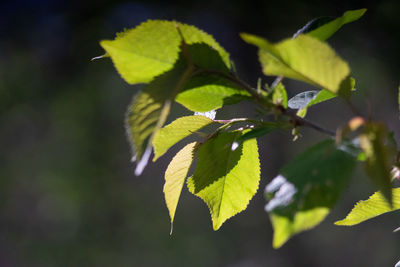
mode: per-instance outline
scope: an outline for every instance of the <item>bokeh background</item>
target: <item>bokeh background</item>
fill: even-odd
[[[163,172],[176,149],[148,167],[142,176],[135,177],[123,125],[126,107],[139,87],[126,84],[119,76],[108,59],[91,62],[90,58],[104,54],[98,41],[114,38],[115,33],[135,26],[148,19],[173,19],[194,25],[212,34],[230,53],[242,78],[255,86],[258,77],[262,76],[255,49],[240,40],[238,33],[243,31],[261,35],[274,42],[289,37],[312,18],[324,15],[339,16],[346,10],[367,7],[368,11],[362,19],[343,28],[329,42],[343,58],[349,61],[358,85],[354,103],[366,114],[370,105],[375,118],[385,121],[395,133],[396,140],[400,141],[397,99],[400,69],[399,35],[400,25],[400,4],[399,0],[377,1],[309,1],[291,0],[269,1],[130,1],[2,0],[0,7],[0,266],[302,266],[393,266],[400,258],[400,234],[391,231],[400,226],[399,212],[389,214],[350,228],[334,226],[333,221],[343,218],[357,200],[367,198],[375,189],[359,168],[344,195],[328,218],[315,229],[296,236],[279,250],[272,250],[272,229],[264,208],[263,188],[277,173],[280,167],[323,136],[310,130],[304,130],[302,139],[292,144],[290,134],[272,134],[260,139],[262,178],[259,191],[245,211],[229,220],[218,232],[213,232],[208,211],[204,203],[184,190],[176,216],[173,236],[169,235],[169,215],[162,195]],[[333,100],[310,110],[310,119],[332,129],[348,120],[352,114],[341,102]],[[246,114],[254,107],[245,103],[225,109],[217,115],[222,119]],[[290,96],[309,88],[303,84],[286,80]],[[188,112],[176,105],[171,118]],[[264,77],[263,82],[271,82],[271,78]]]

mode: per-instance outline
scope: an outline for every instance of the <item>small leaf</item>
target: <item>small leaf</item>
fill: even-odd
[[[188,144],[177,153],[174,157],[169,164],[165,174],[164,194],[166,203],[168,208],[171,220],[171,235],[172,233],[174,217],[176,209],[184,183],[193,160],[193,153],[195,149],[198,144],[197,142],[193,142]]]
[[[278,248],[284,244],[290,237],[296,234],[312,228],[319,224],[328,214],[338,199],[341,193],[347,184],[355,164],[355,158],[347,153],[336,148],[334,140],[325,140],[312,147],[297,157],[290,163],[283,168],[278,176],[273,179],[267,186],[265,192],[266,196],[269,201],[265,208],[270,216],[274,230],[273,247]]]
[[[178,59],[182,39],[179,32],[180,31],[186,44],[191,45],[191,44],[204,43],[213,48],[221,57],[228,69],[230,69],[230,65],[229,54],[215,41],[213,37],[193,26],[171,21],[150,20],[132,29],[128,30],[123,33],[118,35],[114,40],[104,40],[99,43],[111,58],[116,68],[122,77],[126,81],[131,84],[140,83],[148,83],[155,77],[173,68],[174,64]]]
[[[300,35],[294,39],[287,39],[277,44],[272,44],[262,38],[248,34],[241,34],[242,39],[248,43],[259,47],[259,58],[262,65],[264,74],[269,75],[281,75],[286,77],[303,81],[334,93],[340,93],[340,95],[346,95],[348,91],[352,91],[348,82],[350,69],[345,61],[339,57],[329,45],[314,38],[304,35]]]
[[[286,90],[283,84],[281,83],[279,83],[273,88],[271,93],[270,93],[272,96],[272,101],[275,105],[279,104],[286,108],[288,107],[288,99]]]
[[[289,99],[288,103],[288,107],[292,109],[302,109],[308,105],[308,103],[312,101],[319,93],[319,91],[313,90],[311,91],[307,91],[300,93]]]
[[[184,138],[203,128],[208,125],[212,124],[214,121],[204,116],[195,116],[189,116],[181,117],[177,119],[170,124],[159,130],[155,135],[153,142],[154,151],[155,155],[152,161],[155,161],[167,151],[171,147]]]
[[[299,31],[303,30],[302,34],[306,33],[310,36],[318,39],[322,41],[325,41],[341,28],[344,24],[350,23],[357,20],[363,16],[367,9],[359,9],[357,10],[353,10],[345,12],[342,17],[339,17],[335,19],[331,19],[326,17],[318,18],[311,21],[304,27]]]
[[[251,199],[257,191],[260,178],[260,166],[256,139],[251,139],[239,144],[237,141],[242,134],[239,130],[234,132],[222,132],[210,139],[199,148],[197,154],[198,160],[196,169],[192,177],[188,179],[188,187],[191,192],[205,201],[210,211],[214,230],[218,230],[226,220],[245,209]]]
[[[227,104],[234,104],[245,99],[249,99],[251,94],[239,88],[234,84],[220,77],[208,74],[209,75],[198,75],[191,78],[189,82],[185,85],[184,90],[177,96],[176,101],[191,111],[204,112],[218,109]]]
[[[304,118],[307,112],[308,108],[314,105],[324,102],[333,98],[337,97],[337,95],[327,90],[323,89],[324,90],[319,91],[317,95],[312,99],[308,102],[306,106],[298,110],[297,115]],[[351,87],[351,91],[354,91],[355,89],[355,80],[352,78],[350,78]]]
[[[392,181],[391,173],[392,165],[394,164],[396,153],[396,148],[391,145],[389,141],[389,136],[385,126],[381,124],[368,123],[365,128],[364,133],[360,135],[360,145],[366,156],[365,169],[368,175],[379,188],[390,204],[392,199],[391,192],[391,179]]]
[[[135,171],[135,175],[140,175],[147,164],[151,154],[151,146],[154,135],[163,125],[166,120],[170,110],[172,102],[175,96],[180,90],[192,71],[194,71],[187,67],[182,61],[177,61],[175,68],[155,78],[152,82],[145,86],[143,90],[135,95],[132,102],[128,108],[125,121],[125,125],[127,133],[132,149],[134,155],[133,159],[138,161]]]
[[[392,193],[393,199],[391,208],[389,204],[385,198],[380,192],[376,192],[367,200],[363,201],[359,201],[354,207],[351,212],[347,215],[345,219],[335,222],[336,225],[350,226],[355,225],[375,217],[388,212],[394,211],[400,209],[400,188],[393,188]]]

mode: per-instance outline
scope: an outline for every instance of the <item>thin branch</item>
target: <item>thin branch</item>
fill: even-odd
[[[217,70],[203,69],[198,69],[194,75],[202,73],[214,74],[226,79],[232,82],[248,92],[249,92],[264,109],[271,109],[267,106],[267,102],[263,96],[259,94],[256,90],[242,81],[238,78],[223,72]],[[276,106],[279,108],[283,115],[290,117],[295,125],[308,127],[318,131],[324,133],[333,137],[336,136],[335,132],[325,128],[305,119],[298,116],[294,113],[286,109],[281,106]],[[279,76],[277,79],[278,83],[282,81],[283,76]]]

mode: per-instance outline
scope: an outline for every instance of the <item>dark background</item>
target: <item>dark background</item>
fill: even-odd
[[[379,1],[259,1],[111,1],[101,0],[93,2],[56,0],[6,1],[0,3],[0,266],[281,266],[393,266],[400,258],[400,234],[391,231],[400,226],[399,212],[388,214],[351,228],[333,226],[335,220],[343,218],[357,200],[366,198],[375,190],[361,169],[357,170],[344,196],[326,220],[315,229],[296,236],[279,250],[273,250],[271,225],[264,210],[263,188],[277,173],[280,167],[308,146],[323,138],[322,134],[304,130],[302,139],[293,143],[289,134],[272,134],[260,139],[262,178],[259,191],[250,203],[248,209],[225,223],[219,231],[213,232],[207,208],[201,200],[184,191],[175,217],[174,234],[169,236],[169,217],[162,195],[163,173],[175,149],[154,164],[150,164],[141,177],[135,177],[123,126],[124,112],[138,87],[126,84],[118,75],[109,59],[91,62],[90,58],[104,54],[98,41],[114,38],[115,33],[135,26],[148,19],[173,19],[194,25],[212,34],[230,53],[242,78],[254,86],[262,75],[254,48],[240,40],[238,33],[244,31],[264,36],[273,42],[289,37],[311,19],[323,15],[340,16],[346,10],[367,7],[368,11],[361,20],[346,26],[328,42],[349,62],[358,84],[354,102],[366,115],[369,102],[375,118],[384,120],[400,139],[397,101],[400,67],[399,37],[400,21],[400,4],[399,0]],[[345,122],[352,115],[341,102],[333,100],[310,110],[309,118],[331,129]],[[226,119],[246,113],[253,106],[244,104],[228,108],[217,116]],[[290,96],[307,88],[304,84],[286,80]],[[183,109],[177,107],[171,116],[181,115]],[[264,76],[264,82],[272,81]]]

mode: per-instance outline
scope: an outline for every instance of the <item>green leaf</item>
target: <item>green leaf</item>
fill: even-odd
[[[351,91],[349,80],[350,69],[345,61],[339,57],[329,45],[314,38],[304,35],[300,35],[294,39],[287,39],[277,44],[272,44],[262,38],[248,34],[241,34],[242,39],[248,43],[259,47],[259,58],[262,65],[264,74],[269,75],[281,75],[286,77],[303,81],[334,93],[338,93],[345,95]]]
[[[345,219],[335,222],[336,225],[349,226],[355,225],[375,217],[388,212],[394,211],[400,209],[400,188],[392,188],[392,192],[393,200],[391,208],[389,204],[385,198],[380,192],[376,192],[367,200],[363,201],[359,201],[354,207],[351,212],[347,215]]]
[[[324,102],[333,98],[337,97],[337,95],[331,92],[324,89],[320,91],[319,91],[317,95],[308,102],[307,105],[306,105],[298,110],[297,115],[301,117],[305,117],[307,112],[308,108],[314,105]],[[355,89],[355,80],[352,78],[350,78],[351,82],[351,91],[354,91]]]
[[[212,124],[214,121],[204,116],[185,116],[177,119],[170,124],[159,130],[155,135],[153,142],[154,151],[155,155],[154,156],[153,161],[155,161],[167,151],[171,147],[184,138],[190,135],[208,125]]]
[[[234,104],[242,100],[251,98],[248,92],[238,88],[235,84],[215,75],[198,75],[193,77],[186,83],[185,88],[176,98],[176,101],[191,111],[202,112],[218,109],[227,104]]]
[[[332,20],[326,17],[316,19],[311,21],[304,27],[300,30],[302,34],[306,33],[310,36],[318,39],[322,41],[325,41],[341,28],[344,24],[350,23],[357,20],[363,16],[367,9],[359,9],[357,10],[346,11],[343,16]]]
[[[210,211],[213,224],[213,229],[217,230],[226,220],[245,209],[258,188],[260,177],[260,166],[256,139],[248,140],[242,143],[238,143],[237,140],[243,133],[239,131],[233,132],[222,132],[210,139],[199,148],[197,154],[198,160],[196,169],[192,177],[188,179],[188,187],[191,192],[205,201]]]
[[[272,90],[272,92],[270,93],[272,97],[272,103],[276,104],[275,105],[279,104],[286,108],[288,107],[288,99],[286,90],[283,84],[282,83],[278,83]]]
[[[135,175],[140,175],[147,164],[151,154],[151,146],[154,135],[163,125],[166,120],[170,110],[172,102],[175,96],[181,89],[186,81],[193,71],[191,68],[187,68],[185,64],[179,60],[173,69],[155,78],[152,82],[145,86],[143,90],[135,95],[132,102],[128,108],[125,121],[125,125],[134,156],[133,159],[138,161],[135,171]]]
[[[230,64],[229,55],[211,36],[200,30],[192,26],[176,22],[155,20],[150,20],[117,36],[114,40],[104,40],[99,43],[111,58],[116,68],[122,77],[130,84],[141,83],[148,83],[155,77],[171,69],[178,59],[182,39],[179,32],[180,31],[186,44],[204,43],[208,45],[218,52],[228,69],[230,69]]]
[[[320,223],[330,211],[338,199],[341,193],[347,184],[355,164],[355,158],[349,154],[336,148],[334,140],[326,140],[317,144],[298,156],[290,163],[283,168],[278,176],[273,179],[266,187],[265,192],[267,199],[270,199],[264,210],[269,213],[274,230],[273,247],[278,248],[284,244],[291,236],[314,227]]]
[[[366,157],[365,164],[365,169],[368,175],[379,188],[390,204],[392,202],[391,189],[392,188],[391,183],[392,178],[391,173],[392,165],[394,164],[397,150],[389,141],[389,135],[385,126],[385,125],[378,123],[368,123],[364,129],[364,133],[360,135],[360,145]]]
[[[177,153],[174,157],[169,164],[165,174],[164,194],[166,203],[168,208],[171,221],[171,235],[173,228],[173,222],[176,209],[180,196],[182,189],[184,183],[193,160],[193,154],[195,149],[198,144],[197,142],[193,142],[188,144]]]

